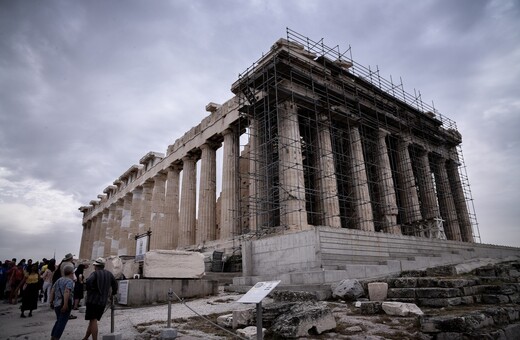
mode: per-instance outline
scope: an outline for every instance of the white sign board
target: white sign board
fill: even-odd
[[[118,303],[123,305],[127,305],[128,295],[128,284],[129,284],[128,280],[119,280],[118,283],[119,283],[118,288],[117,299]]]
[[[282,281],[278,280],[279,281],[274,281],[258,282],[245,294],[236,302],[245,303],[260,303],[278,284]]]
[[[136,255],[135,260],[136,262],[140,262],[144,261],[144,256],[148,249],[148,241],[149,237],[147,234],[146,236],[140,237],[136,240]]]

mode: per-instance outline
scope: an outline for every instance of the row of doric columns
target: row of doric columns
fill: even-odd
[[[84,225],[80,250],[80,258],[95,258],[101,256],[120,255],[128,255],[132,256],[136,254],[136,236],[151,232],[149,247],[153,249],[174,249],[203,243],[207,241],[215,240],[218,236],[223,239],[229,238],[239,232],[237,218],[239,202],[238,158],[239,154],[239,133],[237,127],[229,127],[222,132],[223,145],[223,160],[221,206],[221,219],[217,222],[217,172],[216,151],[222,144],[221,142],[205,141],[200,147],[181,158],[164,170],[159,172],[88,220]],[[199,202],[197,207],[197,181],[200,177]],[[200,175],[197,174],[197,164],[200,160]],[[137,175],[134,180],[140,180]]]
[[[351,122],[346,129],[346,134],[349,158],[347,170],[337,168],[332,142],[329,117],[324,114],[318,115],[318,124],[316,128],[315,168],[308,170],[304,169],[302,157],[302,139],[298,119],[298,106],[293,102],[288,101],[278,105],[278,139],[277,143],[278,163],[278,193],[279,225],[290,231],[305,230],[308,226],[308,215],[313,214],[319,215],[318,224],[334,227],[342,227],[337,174],[343,173],[343,177],[348,177],[350,191],[348,199],[349,207],[345,211],[350,211],[349,226],[366,231],[376,231],[376,221],[378,225],[377,230],[389,233],[441,238],[460,241],[473,242],[471,224],[456,163],[413,143],[410,135],[394,135],[381,128],[377,129],[374,140],[367,142],[362,139],[371,136],[361,136],[359,123]],[[272,174],[261,173],[271,154],[262,144],[268,145],[267,137],[261,135],[258,126],[263,125],[254,119],[250,124],[251,139],[250,144],[250,171],[257,172],[249,182],[250,195],[250,224],[252,228],[266,225],[264,214],[274,200],[266,194],[266,183],[273,182]],[[364,147],[368,142],[374,145],[375,175],[369,180]],[[307,211],[306,190],[316,190],[318,197],[313,211]],[[315,171],[315,185],[311,188],[305,188],[305,171]],[[395,145],[389,146],[390,137],[396,141]]]

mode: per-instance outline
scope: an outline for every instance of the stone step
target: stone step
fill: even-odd
[[[456,312],[452,311],[456,315],[425,315],[420,318],[420,326],[421,332],[428,334],[437,339],[460,339],[468,337],[472,339],[517,339],[520,332],[520,306],[510,306],[506,307],[489,307],[478,310]]]
[[[205,272],[204,279],[218,281],[219,286],[220,285],[228,285],[233,283],[233,279],[236,277],[240,277],[242,276],[242,272]]]

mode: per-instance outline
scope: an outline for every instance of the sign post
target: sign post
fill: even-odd
[[[279,281],[274,281],[258,282],[245,294],[236,302],[243,303],[255,303],[256,305],[257,318],[256,322],[257,328],[257,340],[261,340],[263,336],[262,317],[262,308],[261,301],[282,281],[278,280]]]

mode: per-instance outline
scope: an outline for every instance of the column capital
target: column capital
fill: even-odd
[[[190,162],[194,162],[198,159],[195,154],[191,153],[189,153],[182,157],[181,159],[184,166],[184,163]]]
[[[432,159],[435,164],[440,165],[444,165],[446,162],[446,158],[438,154],[432,153]]]
[[[160,172],[156,172],[158,173],[151,178],[155,181],[154,182],[158,180],[161,180],[163,181],[167,178],[166,177],[167,174],[161,171],[158,171]]]
[[[239,130],[238,129],[236,126],[232,125],[229,126],[221,132],[222,136],[224,136],[235,133]]]
[[[221,142],[210,141],[208,140],[198,147],[202,150],[207,149],[215,150],[219,148],[222,144]]]
[[[182,171],[183,167],[182,164],[173,164],[168,167],[168,171],[178,172]]]
[[[381,138],[383,138],[389,135],[391,135],[391,133],[387,130],[382,128],[378,128],[378,136]]]
[[[399,134],[398,136],[399,142],[407,146],[410,146],[408,145],[412,144],[412,139],[410,135],[406,134]]]

